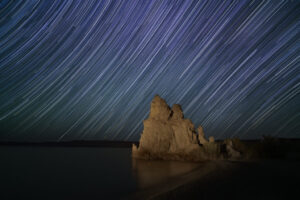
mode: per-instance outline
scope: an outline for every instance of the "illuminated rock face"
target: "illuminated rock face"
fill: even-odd
[[[144,127],[140,140],[139,147],[133,144],[132,151],[132,155],[134,158],[153,159],[176,160],[183,160],[194,161],[218,159],[222,157],[220,150],[220,145],[216,143],[213,137],[209,137],[209,141],[205,138],[202,126],[198,126],[198,134],[195,130],[194,124],[189,119],[185,119],[180,105],[175,103],[171,109],[163,98],[156,95],[152,101],[149,117],[143,121]],[[230,149],[230,153],[236,157],[237,153]]]
[[[163,121],[167,121],[170,117],[172,112],[170,108],[167,103],[166,103],[164,99],[163,99],[157,95],[156,95],[152,101],[150,110],[149,119],[159,120]]]
[[[135,145],[133,148],[133,157],[149,157],[167,159],[174,156],[176,160],[181,160],[181,158],[177,158],[185,155],[190,154],[197,151],[200,159],[201,155],[201,148],[198,143],[197,134],[195,130],[194,125],[189,119],[185,119],[180,105],[174,104],[171,110],[165,100],[156,95],[151,103],[150,115],[148,119],[144,120],[144,129],[140,140],[139,149]]]
[[[171,109],[167,104],[164,99],[160,98],[159,96],[155,96],[151,103],[151,107],[150,114],[148,119],[144,120],[144,129],[140,141],[140,150],[156,153],[158,154],[163,153],[177,153],[185,151],[189,151],[193,145],[198,145],[196,132],[195,132],[193,123],[189,120],[184,118],[182,110],[180,105],[175,104]]]
[[[171,147],[172,143],[173,143],[174,133],[171,126],[168,122],[172,112],[166,102],[158,96],[155,96],[151,103],[151,108],[149,118],[143,121],[144,127],[143,132],[141,136],[139,150],[146,151],[158,154],[168,152]]]

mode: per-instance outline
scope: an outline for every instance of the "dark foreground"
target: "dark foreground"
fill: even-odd
[[[52,143],[47,145],[37,144],[0,144],[0,199],[105,199],[252,199],[297,199],[300,176],[300,159],[299,142],[284,141],[279,143],[270,143],[264,152],[273,152],[273,154],[265,154],[271,157],[250,162],[216,161],[197,163],[135,160],[131,158],[131,145],[127,143],[92,142],[87,144],[86,142],[75,142],[56,144]],[[114,147],[105,148],[110,145]]]
[[[10,146],[0,146],[0,200],[20,199],[29,200],[51,200],[110,199],[119,199],[136,191],[136,183],[132,172],[131,161],[131,153],[130,148],[77,147],[35,146],[26,145],[24,146],[16,145]]]
[[[293,199],[298,195],[300,175],[300,141],[296,139],[285,139],[266,137],[261,141],[241,141],[234,139],[233,144],[242,154],[243,161],[215,161],[205,162],[196,169],[187,174],[168,180],[154,187],[137,192],[131,199]]]
[[[198,178],[181,185],[176,186],[172,189],[160,192],[158,188],[154,189],[152,195],[145,193],[145,197],[141,194],[132,199],[140,199],[141,197],[144,199],[202,199],[238,199],[240,200],[247,199],[251,200],[256,199],[297,199],[299,194],[300,166],[300,161],[292,160],[265,160],[267,161],[251,162],[246,162],[218,163],[218,167],[210,172]],[[194,172],[194,176],[201,173],[201,168],[198,172]],[[160,188],[165,188],[161,184]]]

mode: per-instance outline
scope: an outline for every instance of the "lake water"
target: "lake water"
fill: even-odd
[[[156,184],[166,181],[171,177],[186,173],[198,166],[198,164],[192,163],[133,160],[131,157],[131,148],[102,148],[80,147],[41,147],[19,146],[0,146],[0,199],[102,199],[114,199],[125,198],[142,189],[148,188]]]

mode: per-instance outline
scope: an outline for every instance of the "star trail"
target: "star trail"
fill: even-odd
[[[159,94],[170,105],[177,103],[181,104],[186,117],[191,119],[196,126],[202,125],[206,134],[221,139],[227,137],[239,137],[243,139],[254,139],[266,135],[299,138],[300,132],[300,1],[154,1],[117,1],[94,1],[90,0],[66,1],[17,1],[2,0],[0,7],[0,140],[9,140],[48,141],[105,139],[110,140],[138,140],[143,127],[142,122],[149,114],[150,103],[155,94]]]

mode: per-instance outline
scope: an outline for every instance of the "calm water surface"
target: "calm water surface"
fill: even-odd
[[[40,147],[18,146],[0,146],[0,199],[117,199],[126,197],[137,191],[167,180],[171,177],[186,173],[199,165],[192,163],[133,160],[131,157],[131,148],[102,148],[80,147]]]

